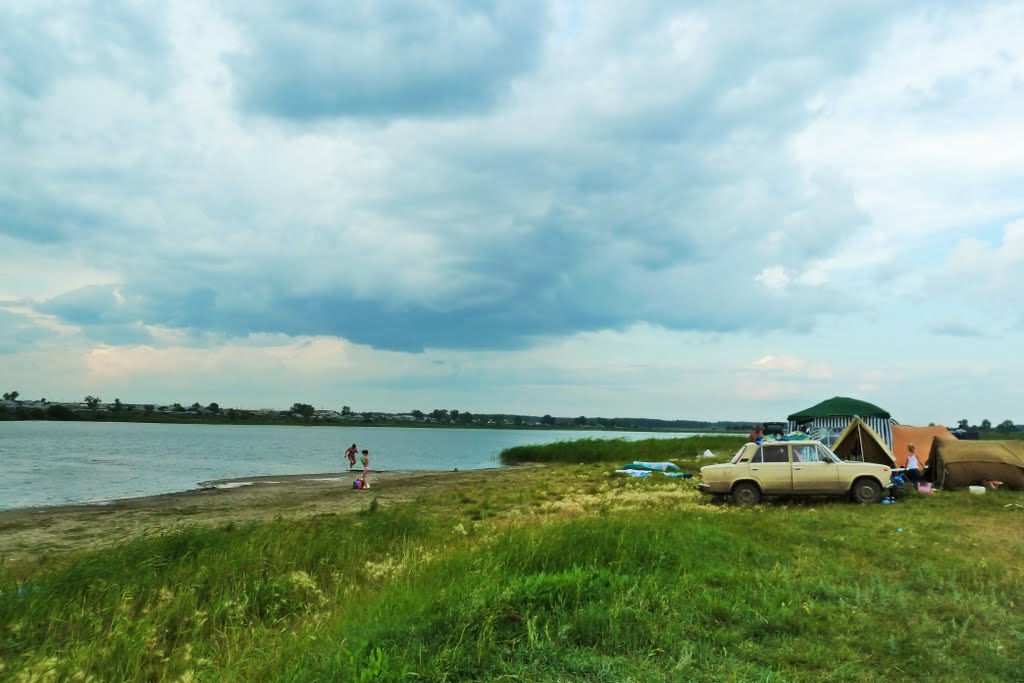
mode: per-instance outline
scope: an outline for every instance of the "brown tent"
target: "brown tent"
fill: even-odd
[[[933,438],[956,440],[945,426],[936,426],[918,427],[906,425],[892,425],[892,431],[893,455],[898,467],[906,467],[908,451],[908,445],[912,443],[916,444],[918,459],[922,468],[926,467],[932,448]]]
[[[871,427],[859,418],[853,418],[851,422],[836,439],[830,449],[843,460],[859,461],[886,465],[894,468],[895,462],[892,455],[881,436]]]
[[[933,443],[930,466],[926,470],[926,478],[944,488],[955,488],[982,484],[987,481],[1002,481],[1005,488],[1019,490],[1024,489],[1024,444],[1020,441],[966,441],[935,439]]]

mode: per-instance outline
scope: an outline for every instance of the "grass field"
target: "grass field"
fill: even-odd
[[[686,470],[697,471],[696,455],[708,447],[725,458],[739,446],[735,438],[708,441],[592,442],[544,447],[546,467],[516,468],[499,481],[468,488],[454,480],[450,491],[393,507],[370,498],[362,512],[256,524],[187,527],[92,552],[69,555],[38,566],[0,567],[0,680],[27,681],[466,681],[1024,681],[1024,611],[1022,607],[1024,496],[1014,493],[913,495],[898,505],[859,506],[831,501],[777,503],[742,509],[708,503],[686,479],[631,479],[612,474],[625,461],[671,458]],[[507,460],[526,459],[521,450]]]

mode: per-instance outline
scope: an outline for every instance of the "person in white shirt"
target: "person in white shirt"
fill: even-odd
[[[916,444],[912,443],[908,445],[908,450],[906,470],[908,478],[913,481],[915,487],[919,487],[921,480],[921,467],[916,452]]]

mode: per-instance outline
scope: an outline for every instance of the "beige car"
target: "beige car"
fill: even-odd
[[[891,469],[885,465],[841,460],[820,442],[810,440],[746,443],[729,463],[701,467],[702,482],[698,485],[702,492],[718,496],[730,494],[735,504],[747,506],[756,504],[765,496],[846,495],[858,503],[876,503],[890,486]]]

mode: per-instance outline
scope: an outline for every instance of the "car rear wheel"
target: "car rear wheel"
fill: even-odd
[[[879,483],[872,479],[863,478],[856,480],[851,490],[851,495],[854,501],[861,504],[869,504],[878,502],[881,498],[882,493],[882,489]]]
[[[740,482],[734,486],[732,492],[733,502],[737,505],[746,507],[757,504],[761,499],[761,492],[755,484],[748,482]]]

